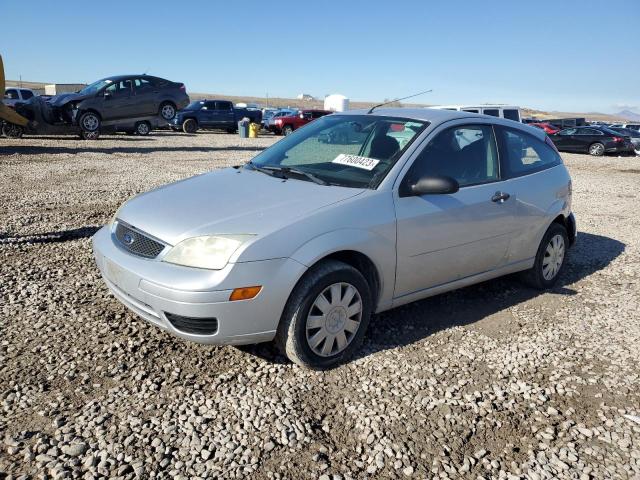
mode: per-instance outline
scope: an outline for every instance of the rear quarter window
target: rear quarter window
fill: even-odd
[[[515,109],[503,109],[503,118],[519,122],[520,118],[519,111]]]
[[[500,116],[499,111],[499,109],[484,109],[483,112],[483,114],[491,116],[498,117]]]
[[[541,140],[525,132],[501,126],[497,127],[498,133],[498,141],[500,149],[502,168],[504,173],[503,178],[512,178],[526,175],[538,172],[562,164],[561,156],[552,148]]]

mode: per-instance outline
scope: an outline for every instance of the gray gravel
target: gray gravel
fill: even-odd
[[[496,280],[403,307],[376,317],[360,355],[350,363],[327,373],[311,372],[288,363],[268,344],[242,349],[189,344],[173,338],[135,317],[108,294],[91,259],[90,235],[112,215],[120,203],[135,193],[211,169],[241,163],[275,140],[271,137],[242,140],[233,135],[207,133],[190,136],[166,132],[143,138],[111,135],[93,143],[62,138],[0,139],[0,478],[323,478],[412,478],[587,479],[640,477],[640,425],[624,415],[640,416],[639,210],[640,159],[563,154],[574,178],[574,206],[581,234],[561,283],[545,295],[524,287],[511,278]]]

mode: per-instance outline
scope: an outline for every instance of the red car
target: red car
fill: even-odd
[[[320,117],[333,113],[332,111],[318,110],[302,110],[296,115],[277,118],[274,123],[270,128],[276,135],[288,135],[296,129],[301,127]]]
[[[545,122],[537,122],[535,123],[530,123],[529,125],[542,129],[549,135],[552,135],[560,131],[560,129],[553,125],[549,123]]]

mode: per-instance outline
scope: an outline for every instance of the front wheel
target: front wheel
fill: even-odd
[[[182,128],[185,133],[192,134],[196,133],[198,129],[198,125],[195,119],[188,119],[183,122]]]
[[[321,263],[309,270],[294,289],[288,301],[279,325],[276,342],[289,359],[299,365],[315,369],[324,369],[332,367],[348,359],[360,346],[369,323],[372,307],[372,297],[368,283],[358,270],[342,262],[330,260]]]
[[[282,132],[284,136],[287,136],[294,132],[293,126],[287,125],[283,128]]]
[[[605,147],[602,143],[596,142],[589,146],[589,154],[593,156],[600,156],[604,155],[605,151]]]
[[[100,135],[100,130],[92,131],[81,130],[80,134],[80,138],[84,140],[96,140],[98,139]]]
[[[135,127],[135,133],[138,135],[145,136],[149,134],[151,130],[151,126],[148,122],[142,121],[144,122],[138,122]]]
[[[548,289],[553,287],[557,281],[563,269],[566,262],[567,251],[569,244],[567,232],[564,226],[557,223],[553,223],[546,232],[542,240],[537,252],[534,265],[531,269],[523,273],[523,280],[529,285],[540,290]]]
[[[176,108],[173,104],[169,102],[164,102],[166,103],[161,104],[159,111],[160,116],[165,120],[168,121],[172,120],[175,117],[176,113]]]
[[[92,112],[86,112],[81,115],[79,122],[80,128],[81,126],[82,131],[90,132],[94,132],[99,130],[101,122],[100,117],[96,113]]]
[[[5,122],[2,126],[2,134],[9,138],[21,138],[24,132],[24,128],[23,127],[9,122]]]

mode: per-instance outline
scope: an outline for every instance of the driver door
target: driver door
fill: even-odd
[[[497,145],[493,128],[490,124],[462,124],[439,131],[418,154],[402,180],[395,202],[397,222],[397,262],[395,298],[416,294],[425,290],[498,268],[505,264],[515,217],[515,202],[513,198],[498,201],[496,193],[507,193],[500,172]],[[432,175],[448,176],[458,181],[461,189],[453,194],[411,195],[406,187],[415,184],[419,178]]]

